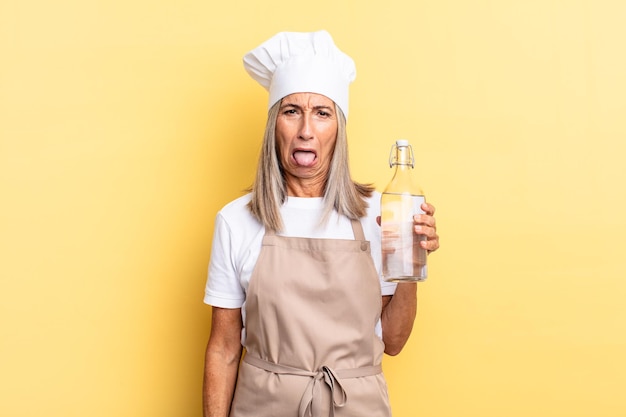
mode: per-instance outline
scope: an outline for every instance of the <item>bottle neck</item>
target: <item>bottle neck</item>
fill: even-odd
[[[399,194],[424,195],[420,188],[412,179],[414,162],[411,146],[394,146],[395,148],[390,157],[390,164],[393,169],[394,167],[394,175],[384,191],[384,193]]]
[[[396,170],[403,169],[412,169],[414,166],[414,160],[410,146],[395,146],[395,157],[390,161],[390,165],[396,167]]]

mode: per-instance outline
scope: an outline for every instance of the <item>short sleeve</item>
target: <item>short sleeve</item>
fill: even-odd
[[[232,237],[232,233],[230,228],[225,220],[219,212],[216,218],[208,274],[208,278],[205,290],[204,302],[215,307],[228,308],[240,308],[243,304],[245,300],[245,294],[239,279],[239,274],[235,268]]]
[[[395,290],[397,286],[397,283],[393,282],[388,282],[381,279],[381,292],[383,296],[392,295],[395,293]]]

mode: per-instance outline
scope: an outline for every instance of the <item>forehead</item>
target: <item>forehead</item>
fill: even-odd
[[[296,105],[304,107],[325,107],[334,108],[335,104],[331,99],[323,95],[315,93],[309,93],[306,92],[302,93],[294,93],[284,97],[281,102],[281,105]]]

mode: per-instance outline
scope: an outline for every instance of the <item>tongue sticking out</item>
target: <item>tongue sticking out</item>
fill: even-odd
[[[315,154],[314,152],[304,151],[298,151],[294,152],[293,156],[295,160],[298,165],[307,167],[313,165],[313,164],[315,160]]]

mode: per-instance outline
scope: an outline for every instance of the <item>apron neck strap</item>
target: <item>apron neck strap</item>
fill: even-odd
[[[360,241],[364,241],[365,239],[364,232],[361,223],[358,219],[351,219],[351,223],[355,239],[356,240]]]

